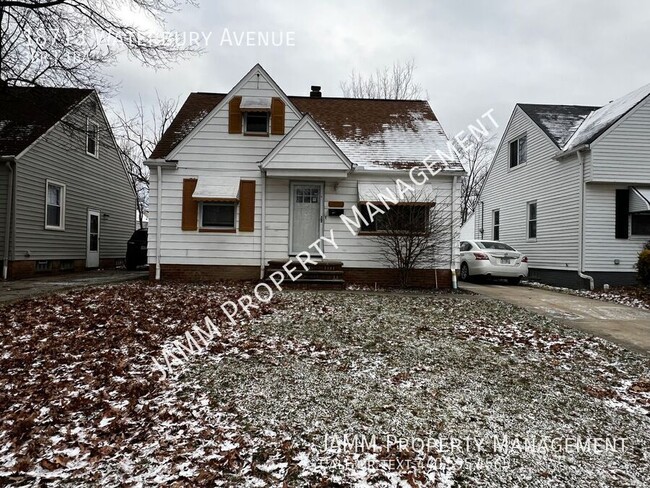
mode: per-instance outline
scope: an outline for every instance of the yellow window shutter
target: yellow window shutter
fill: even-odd
[[[250,232],[254,231],[255,209],[255,196],[256,182],[253,180],[242,180],[240,183],[239,222],[239,231],[246,232]]]
[[[183,179],[183,186],[182,211],[182,231],[193,231],[197,230],[198,210],[198,203],[193,200],[192,196],[197,184],[197,179]]]
[[[285,103],[279,98],[275,97],[272,99],[271,110],[271,135],[284,135],[285,131]]]
[[[229,127],[228,132],[231,134],[242,134],[242,113],[240,108],[241,100],[241,96],[236,96],[231,99],[229,103]]]

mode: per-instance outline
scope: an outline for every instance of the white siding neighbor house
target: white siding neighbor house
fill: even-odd
[[[498,148],[481,195],[476,215],[475,237],[503,240],[529,257],[530,277],[546,283],[576,288],[631,284],[636,280],[635,264],[642,247],[650,238],[650,84],[602,107],[517,104]]]
[[[124,261],[128,239],[134,230],[136,199],[130,178],[124,166],[98,96],[93,90],[68,88],[20,87],[0,86],[0,245],[3,279],[14,279],[53,273],[103,267],[114,267]]]
[[[313,87],[309,97],[287,96],[261,66],[255,65],[229,93],[191,93],[147,162],[152,171],[149,213],[149,262],[151,279],[257,279],[303,251],[319,256],[309,245],[321,236],[335,236],[335,245],[324,241],[320,263],[304,275],[310,281],[362,282],[386,285],[395,283],[397,274],[389,270],[379,251],[377,237],[382,231],[379,225],[362,225],[352,233],[341,217],[355,220],[354,207],[364,212],[363,205],[374,202],[373,193],[388,188],[395,189],[398,180],[410,182],[409,171],[421,168],[426,157],[431,168],[441,168],[442,172],[430,177],[416,204],[444,209],[456,240],[439,253],[444,264],[435,269],[418,269],[411,278],[416,286],[450,286],[457,259],[458,231],[450,215],[457,212],[462,167],[455,158],[438,158],[437,151],[449,153],[448,140],[427,101],[371,100],[321,97],[320,87]]]

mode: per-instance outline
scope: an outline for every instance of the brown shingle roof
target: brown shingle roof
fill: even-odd
[[[36,87],[1,87],[0,92],[0,155],[17,155],[30,145],[58,121],[62,119],[73,107],[94,91],[87,89]]]
[[[360,165],[378,167],[406,168],[419,163],[427,156],[435,156],[438,149],[448,153],[447,138],[428,102],[416,100],[388,100],[345,98],[334,98],[288,97],[301,113],[309,113],[352,162]],[[167,131],[152,153],[151,158],[165,158],[207,114],[224,98],[226,94],[191,93]]]

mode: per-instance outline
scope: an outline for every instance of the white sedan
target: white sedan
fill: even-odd
[[[467,281],[475,276],[506,278],[510,284],[518,284],[520,280],[528,276],[528,258],[508,245],[497,241],[475,240],[461,241],[460,250],[460,280]]]

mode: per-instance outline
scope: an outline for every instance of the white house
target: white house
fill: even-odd
[[[650,238],[650,84],[602,107],[517,104],[513,112],[495,156],[477,208],[475,234],[479,238],[503,240],[529,256],[530,276],[546,283],[577,288],[635,283],[635,265],[639,251]]]
[[[320,236],[336,235],[336,245],[324,245],[325,260],[306,277],[312,279],[387,284],[395,283],[397,274],[387,269],[379,251],[376,236],[382,232],[381,224],[362,226],[352,234],[341,217],[355,218],[353,206],[364,212],[364,205],[376,201],[375,195],[386,188],[395,188],[397,180],[410,181],[410,170],[421,168],[426,157],[430,167],[441,167],[442,171],[429,179],[417,202],[425,206],[440,205],[448,212],[457,212],[462,166],[452,158],[441,158],[438,154],[449,154],[448,139],[427,101],[371,100],[321,97],[320,87],[313,87],[309,97],[287,96],[261,66],[255,65],[228,94],[192,92],[147,162],[151,169],[149,248],[150,275],[154,279],[259,279],[271,268],[303,251]],[[419,269],[413,276],[413,284],[433,287],[436,277],[440,286],[449,286],[457,258],[458,229],[453,227],[454,242],[444,250],[445,269]]]

